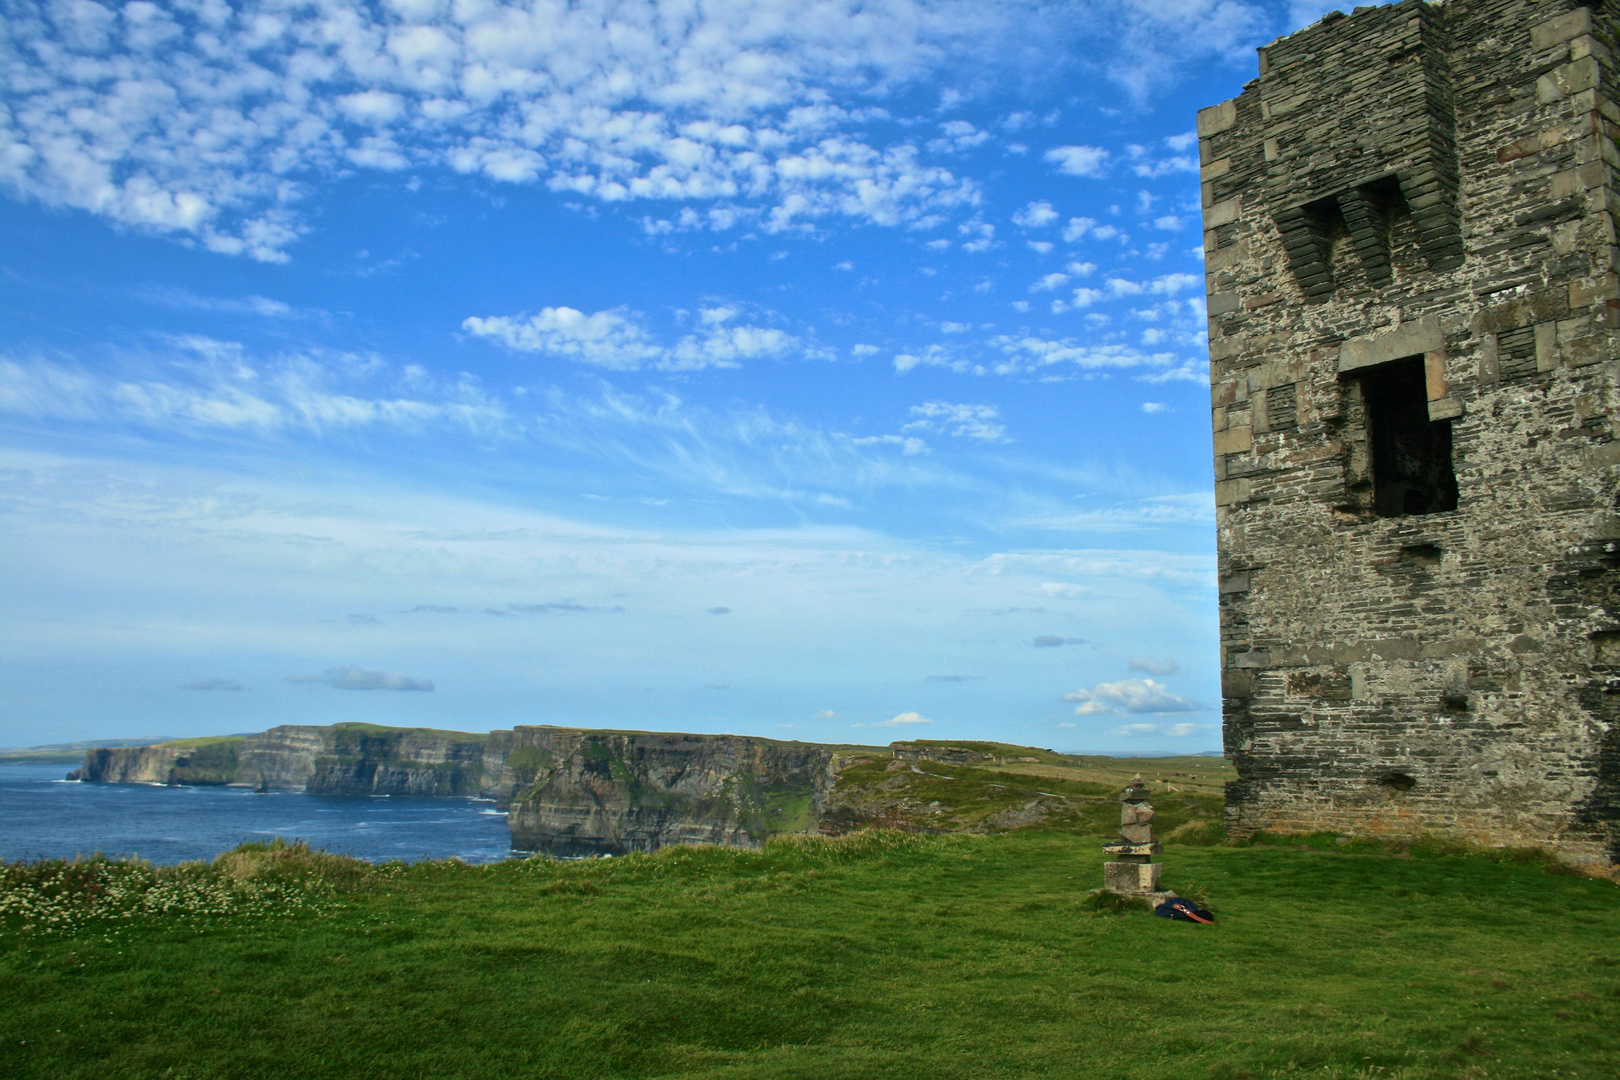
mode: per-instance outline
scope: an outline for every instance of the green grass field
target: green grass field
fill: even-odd
[[[626,1077],[935,1078],[1586,1077],[1620,1076],[1620,886],[1477,856],[1372,853],[1292,847],[1166,847],[1166,883],[1206,895],[1221,921],[1211,928],[1089,908],[1087,889],[1101,882],[1098,841],[1054,832],[931,836],[869,831],[839,840],[791,838],[757,853],[685,848],[612,860],[370,868],[293,849],[228,855],[206,869],[0,865],[0,1075],[9,1078]],[[129,915],[85,917],[90,904]]]

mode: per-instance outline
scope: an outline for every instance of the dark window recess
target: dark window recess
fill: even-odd
[[[1533,327],[1528,326],[1499,334],[1497,341],[1498,346],[1499,378],[1505,382],[1534,377],[1538,370]]]
[[[1274,431],[1296,427],[1298,422],[1297,411],[1297,384],[1290,383],[1268,389],[1266,393],[1266,417],[1269,428]]]
[[[1386,518],[1456,510],[1458,503],[1458,489],[1452,463],[1452,440],[1451,421],[1429,421],[1424,361],[1419,356],[1368,368],[1358,376],[1366,412],[1371,458],[1375,513]]]

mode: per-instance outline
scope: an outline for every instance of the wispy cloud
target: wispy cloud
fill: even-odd
[[[248,688],[237,680],[226,678],[208,678],[181,685],[179,689],[199,691],[226,691],[235,692],[244,691]]]
[[[781,357],[794,353],[822,353],[807,347],[801,339],[780,329],[736,321],[741,313],[736,307],[721,306],[699,309],[697,331],[668,346],[654,339],[640,316],[623,307],[588,314],[566,306],[542,308],[536,315],[468,317],[462,328],[473,336],[491,339],[513,351],[541,354],[613,370],[635,370],[646,367],[670,372],[739,367],[744,361]]]
[[[467,376],[446,387],[390,369],[375,358],[345,353],[304,352],[259,359],[238,344],[194,335],[173,338],[167,343],[165,364],[156,357],[130,361],[121,373],[43,359],[23,360],[0,358],[0,413],[64,420],[127,422],[170,429],[322,432],[335,429],[456,427],[478,432],[494,432],[511,420],[504,405]]]
[[[380,690],[432,692],[436,689],[432,680],[352,666],[330,668],[318,675],[289,676],[286,681],[297,684],[318,684],[344,690]]]

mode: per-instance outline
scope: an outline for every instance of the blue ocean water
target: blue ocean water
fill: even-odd
[[[71,766],[0,763],[0,859],[69,858],[99,852],[109,856],[139,856],[159,865],[210,858],[247,840],[302,839],[314,847],[373,861],[455,858],[482,864],[512,856],[505,816],[487,800],[390,797],[330,797],[288,792],[257,793],[246,789],[93,784],[63,781]]]

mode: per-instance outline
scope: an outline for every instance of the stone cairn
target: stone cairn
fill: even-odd
[[[1120,838],[1104,845],[1104,851],[1113,858],[1104,864],[1105,889],[1109,892],[1152,900],[1155,905],[1173,897],[1174,892],[1160,891],[1158,885],[1163,863],[1154,860],[1161,853],[1161,845],[1154,839],[1152,822],[1156,812],[1148,802],[1149,790],[1138,773],[1119,796],[1122,804]]]

